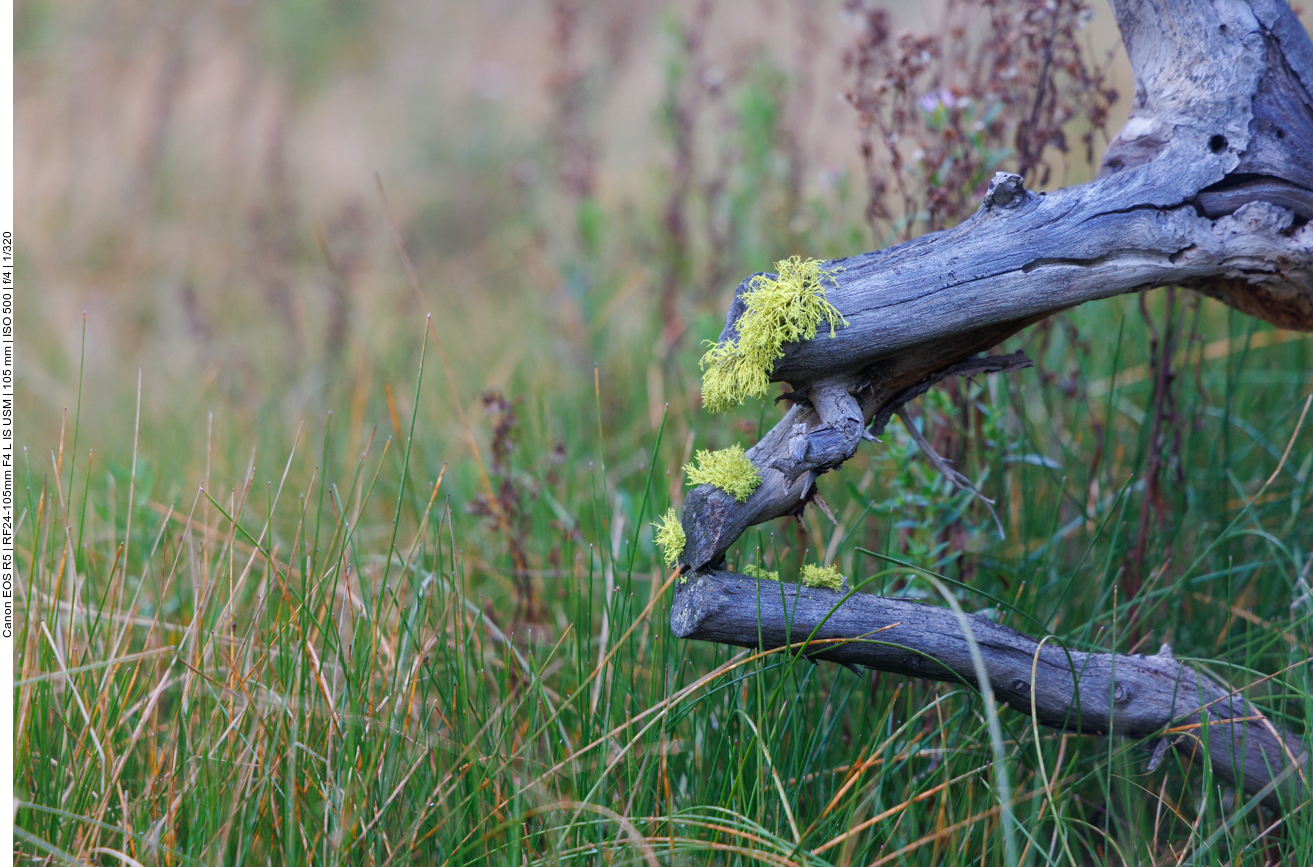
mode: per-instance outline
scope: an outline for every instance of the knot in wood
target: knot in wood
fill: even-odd
[[[1128,686],[1121,683],[1116,683],[1114,687],[1113,699],[1116,705],[1123,705],[1129,702],[1133,697],[1133,690]]]
[[[1017,207],[1026,200],[1026,194],[1023,178],[1019,175],[1006,172],[996,172],[990,183],[983,202],[984,206],[987,210],[995,208],[1009,209]]]

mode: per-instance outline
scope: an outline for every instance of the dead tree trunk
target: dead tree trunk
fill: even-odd
[[[827,297],[849,322],[835,336],[788,345],[771,378],[792,385],[794,406],[748,453],[764,482],[744,504],[710,485],[697,488],[687,497],[682,520],[687,540],[680,567],[698,574],[677,591],[671,626],[679,636],[744,645],[781,645],[789,617],[794,641],[825,621],[821,635],[855,642],[817,655],[907,674],[975,679],[959,665],[967,646],[952,614],[918,606],[914,617],[896,601],[793,588],[763,585],[759,601],[753,580],[719,571],[726,551],[750,525],[797,512],[815,497],[815,477],[842,464],[904,404],[947,375],[1022,367],[1023,359],[977,355],[1053,312],[1096,299],[1172,284],[1192,288],[1283,328],[1313,329],[1313,42],[1282,0],[1112,0],[1135,74],[1136,92],[1131,118],[1109,145],[1098,180],[1040,195],[1024,189],[1019,176],[998,173],[977,213],[957,227],[890,248],[828,264],[844,268]],[[1304,795],[1307,757],[1298,740],[1279,733],[1240,699],[1167,658],[1090,655],[1073,671],[1067,655],[1047,645],[1041,657],[1044,681],[1028,681],[1034,641],[982,620],[981,633],[1007,638],[981,643],[994,692],[1029,706],[1032,686],[1039,721],[1056,727],[1144,736],[1191,720],[1211,722],[1214,771],[1253,794],[1285,772],[1282,793]],[[943,627],[928,644],[915,629],[882,634],[879,640],[909,649],[896,651],[859,640],[889,622],[936,621]],[[722,341],[736,338],[746,279],[727,315]]]

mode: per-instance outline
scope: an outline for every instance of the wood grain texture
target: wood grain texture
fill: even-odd
[[[1069,651],[1056,641],[1041,642],[982,617],[918,603],[860,593],[846,596],[840,592],[754,579],[726,571],[697,573],[676,588],[670,627],[678,637],[755,648],[795,647],[810,659],[845,663],[924,679],[960,683],[979,690],[966,630],[975,637],[995,699],[1021,713],[1034,715],[1041,725],[1069,732],[1151,739],[1149,763],[1155,767],[1169,748],[1192,761],[1208,760],[1216,776],[1252,796],[1262,792],[1266,805],[1285,810],[1304,799],[1312,767],[1303,744],[1266,718],[1240,694],[1208,678],[1188,663],[1177,662],[1166,648],[1152,656]]]

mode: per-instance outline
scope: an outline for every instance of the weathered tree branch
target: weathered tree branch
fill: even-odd
[[[945,371],[1055,311],[1096,299],[1171,284],[1194,288],[1281,327],[1313,330],[1313,96],[1313,43],[1281,0],[1172,0],[1115,0],[1114,7],[1137,78],[1132,116],[1108,147],[1098,180],[1041,195],[1024,189],[1018,176],[999,173],[976,214],[958,226],[892,248],[829,263],[842,268],[827,296],[850,323],[833,336],[788,345],[771,378],[791,383],[797,404],[748,454],[763,473],[763,484],[747,503],[737,504],[712,487],[697,488],[686,500],[684,523],[689,542],[681,561],[692,570],[719,565],[725,551],[749,525],[794,512],[812,495],[814,478],[852,457],[863,438],[859,423],[891,415],[900,394],[943,376]],[[735,339],[750,280],[743,281],[730,308],[721,340]]]
[[[944,377],[1015,368],[1023,359],[977,355],[1053,312],[1089,301],[1166,285],[1190,287],[1283,328],[1313,329],[1313,42],[1282,0],[1111,0],[1137,80],[1132,115],[1107,149],[1098,180],[1040,195],[1026,189],[1017,175],[997,174],[978,212],[959,226],[884,250],[829,263],[842,268],[827,298],[849,322],[835,334],[787,346],[771,378],[792,385],[790,410],[748,453],[764,482],[744,504],[712,486],[700,486],[687,496],[682,521],[688,541],[679,562],[693,577],[677,592],[671,625],[678,636],[749,646],[779,646],[817,631],[817,639],[846,639],[814,655],[917,676],[975,682],[964,635],[954,613],[861,594],[842,602],[826,591],[768,584],[720,571],[726,550],[753,524],[798,512],[816,496],[816,476],[839,467],[903,405]],[[1306,796],[1307,754],[1298,739],[1277,730],[1242,699],[1166,656],[1146,657],[1067,653],[978,618],[971,620],[996,693],[1023,711],[1033,698],[1040,722],[1057,728],[1145,737],[1191,722],[1207,725],[1214,772],[1252,794],[1272,783],[1266,802]],[[743,281],[728,312],[721,340],[735,339],[749,280]]]
[[[1287,809],[1304,798],[1312,767],[1301,741],[1278,728],[1236,692],[1219,685],[1190,666],[1177,662],[1165,646],[1156,656],[1070,652],[1055,641],[1042,643],[978,615],[958,615],[944,608],[866,594],[845,595],[834,591],[759,580],[726,571],[696,573],[677,588],[670,622],[675,635],[746,647],[799,646],[807,657],[979,688],[964,627],[969,628],[978,646],[995,697],[1020,713],[1033,714],[1041,725],[1075,733],[1155,738],[1149,766],[1156,767],[1169,747],[1196,762],[1206,754],[1216,777],[1254,796],[1276,780],[1263,799],[1268,806]]]

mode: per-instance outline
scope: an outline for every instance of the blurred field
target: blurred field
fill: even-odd
[[[1313,825],[1305,808],[1264,838],[1272,820],[1173,759],[1149,774],[1138,745],[1033,731],[1024,715],[1002,711],[1011,762],[993,769],[981,700],[970,691],[674,642],[665,624],[670,591],[649,523],[683,497],[682,468],[694,449],[749,443],[779,415],[763,403],[717,418],[700,410],[698,359],[739,279],[789,255],[841,256],[876,248],[926,227],[892,205],[902,223],[870,221],[857,114],[844,98],[862,18],[839,2],[436,2],[312,0],[212,4],[25,0],[16,4],[16,162],[21,319],[19,384],[21,624],[17,730],[20,845],[30,860],[142,863],[1008,863],[992,780],[1011,779],[1020,863],[1255,864],[1313,860]],[[1008,342],[1031,353],[1037,369],[931,392],[916,415],[933,441],[996,498],[1007,533],[937,477],[899,426],[821,485],[837,515],[755,527],[730,556],[786,572],[824,558],[876,591],[936,601],[918,574],[857,550],[893,555],[951,578],[964,607],[1080,648],[1153,650],[1163,641],[1239,685],[1273,717],[1302,732],[1310,709],[1313,418],[1296,427],[1310,390],[1313,340],[1252,322],[1212,302],[1161,291],[1072,311]],[[1080,36],[1120,93],[1106,127],[1119,127],[1131,89],[1108,9],[1099,6]],[[1072,152],[1049,151],[1052,188],[1089,178],[1079,117],[1066,120]],[[942,6],[893,9],[892,30],[942,31]],[[1173,362],[1170,393],[1154,387],[1162,357]]]

